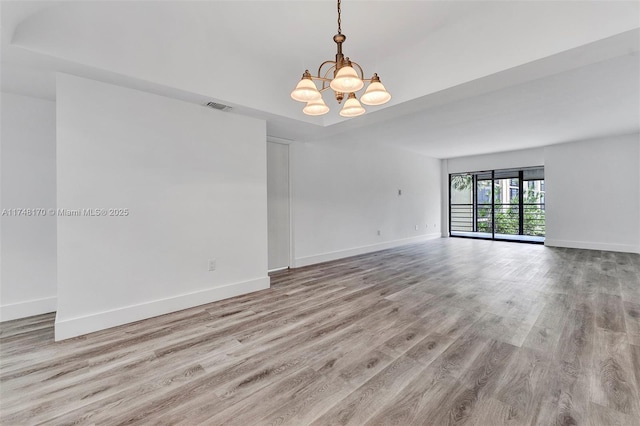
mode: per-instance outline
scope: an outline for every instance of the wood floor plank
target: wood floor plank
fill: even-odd
[[[467,422],[475,408],[484,399],[495,393],[495,389],[500,378],[508,364],[511,357],[517,350],[515,346],[495,340],[490,342],[474,361],[460,381],[462,385],[451,398],[440,402],[440,407],[437,411],[432,407],[423,408],[423,418],[436,414],[432,419],[433,424],[441,424],[458,425]]]
[[[420,324],[414,324],[398,333],[387,341],[385,342],[385,346],[390,350],[399,355],[404,353],[429,334],[430,330],[426,325]]]
[[[472,412],[468,420],[467,424],[471,426],[486,426],[490,425],[495,426],[502,426],[524,424],[512,417],[512,408],[508,405],[498,400],[492,398],[488,398],[483,400],[481,404],[478,404],[478,408]]]
[[[436,333],[432,333],[421,340],[412,347],[406,352],[406,356],[407,356],[417,361],[426,366],[430,365],[437,358],[446,350],[447,350],[454,340],[453,338]]]
[[[610,408],[616,411],[636,417],[640,417],[640,395],[636,389],[634,369],[626,333],[615,333],[604,330],[597,330],[595,340],[593,362],[590,372],[591,401],[601,406]]]
[[[626,301],[623,302],[623,306],[625,317],[625,326],[627,333],[629,343],[636,345],[640,345],[640,304],[635,303]]]
[[[485,346],[491,341],[474,330],[469,330],[457,339],[439,356],[431,363],[431,367],[439,371],[441,375],[449,375],[456,378],[461,378],[464,373]]]
[[[587,422],[589,410],[589,379],[583,374],[576,372],[569,366],[562,362],[561,366],[553,363],[547,371],[541,385],[544,390],[544,394],[531,423],[543,425],[551,424],[568,425],[581,425]]]
[[[435,332],[452,339],[455,339],[465,332],[482,317],[482,313],[471,310],[464,310],[459,308],[447,306],[441,306],[426,312],[421,315],[427,325]]]
[[[552,361],[548,356],[549,352],[540,352],[526,348],[520,348],[512,358],[510,363],[504,370],[493,398],[505,404],[508,408],[508,420],[513,423],[531,423],[537,410],[542,402],[547,389],[543,388],[541,384],[550,366]]]
[[[405,356],[401,356],[339,402],[328,411],[314,421],[313,425],[362,425],[379,410],[383,403],[392,399],[402,390],[406,383],[424,369],[424,366]]]
[[[560,333],[558,329],[548,328],[541,328],[533,325],[522,346],[542,353],[554,353],[559,343]]]
[[[214,401],[209,401],[206,394],[199,396],[185,404],[163,415],[163,420],[171,424],[182,424],[186,425],[203,424],[248,425],[257,423],[263,416],[265,411],[271,411],[285,404],[303,389],[321,378],[321,374],[310,368],[305,368],[297,373],[275,382],[257,393],[251,398],[246,398],[224,410],[219,410]],[[260,410],[255,409],[255,399],[260,400]]]
[[[331,407],[338,403],[348,395],[351,391],[350,387],[346,385],[340,377],[324,377],[310,384],[294,394],[287,402],[269,413],[259,420],[257,424],[272,424],[283,425],[287,424],[294,425],[309,424],[322,415]]]
[[[569,312],[566,321],[562,329],[559,343],[556,352],[556,358],[558,362],[564,369],[569,370],[573,374],[587,374],[591,365],[591,360],[595,336],[595,319],[592,308],[587,302],[580,306],[580,307]]]
[[[638,422],[636,418],[623,414],[617,411],[600,406],[597,404],[591,403],[589,407],[588,426],[637,426]]]
[[[451,400],[458,391],[465,388],[460,381],[443,370],[429,366],[417,375],[392,398],[383,402],[374,415],[364,424],[369,425],[392,424],[401,425],[422,424],[427,419],[434,414],[438,413],[444,402]]]
[[[597,326],[606,330],[614,332],[626,332],[624,309],[622,302],[622,298],[618,295],[602,294],[598,294],[596,298],[596,322]]]
[[[630,349],[632,368],[634,372],[636,389],[640,391],[640,346],[634,345],[629,346]]]
[[[640,255],[460,239],[440,239],[271,274],[272,288],[59,342],[53,342],[55,313],[0,323],[0,425],[52,424],[183,424],[286,424],[303,425],[425,424],[514,425],[640,425]]]
[[[531,323],[525,323],[517,319],[497,315],[487,312],[473,327],[477,328],[480,334],[490,339],[496,339],[519,347],[524,343],[533,326]]]

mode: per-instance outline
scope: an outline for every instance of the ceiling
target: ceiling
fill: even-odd
[[[2,91],[55,100],[55,72],[65,72],[201,104],[211,100],[234,106],[233,112],[266,119],[269,136],[298,141],[336,139],[361,143],[384,143],[440,159],[526,148],[640,130],[640,2],[540,1],[342,1],[342,24],[345,54],[362,65],[367,76],[377,72],[394,98],[382,107],[369,107],[366,116],[343,120],[335,101],[326,100],[332,110],[324,117],[308,117],[301,112],[302,106],[288,97],[305,68],[315,72],[320,63],[335,56],[336,3],[324,1],[1,1],[1,30]]]

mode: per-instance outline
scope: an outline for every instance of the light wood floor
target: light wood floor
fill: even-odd
[[[454,239],[443,239],[272,275],[271,289],[57,343],[53,343],[53,313],[1,324],[1,424],[169,424],[304,425],[351,424],[444,425],[449,424],[640,425],[640,255],[552,248],[535,245]]]

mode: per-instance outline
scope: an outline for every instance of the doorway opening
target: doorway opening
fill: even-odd
[[[267,144],[267,211],[268,233],[268,268],[269,272],[286,269],[290,266],[291,233],[290,228],[290,192],[289,159],[289,145],[269,140]]]

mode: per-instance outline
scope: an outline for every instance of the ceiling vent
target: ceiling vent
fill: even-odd
[[[222,104],[213,102],[209,102],[205,105],[207,106],[214,109],[223,111],[227,112],[232,110],[232,107],[227,105]]]

